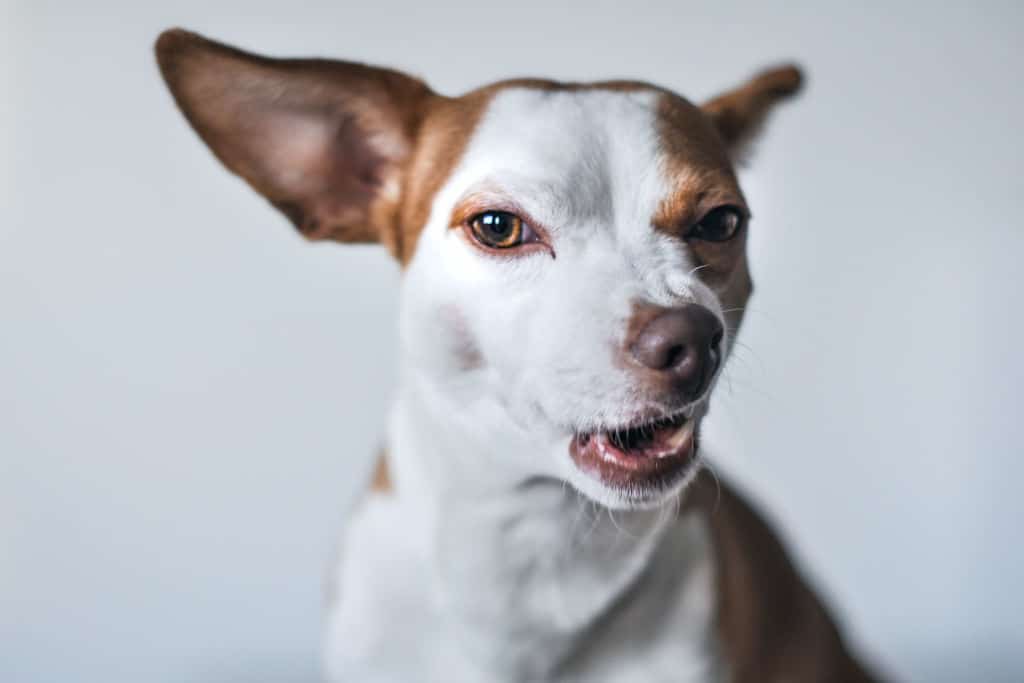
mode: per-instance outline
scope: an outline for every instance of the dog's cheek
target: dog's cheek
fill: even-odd
[[[472,331],[466,316],[458,304],[449,303],[441,305],[438,315],[444,329],[446,341],[446,347],[457,368],[462,371],[470,371],[482,368],[485,363],[483,354],[478,341]]]
[[[575,273],[551,289],[561,294],[536,303],[534,319],[525,323],[531,328],[529,354],[521,372],[523,380],[531,385],[533,396],[543,404],[545,413],[558,424],[577,424],[627,401],[630,393],[627,379],[614,364],[623,319],[627,314],[631,288],[624,286],[625,278],[618,274],[610,275],[598,272],[582,273],[573,268]],[[606,283],[601,287],[587,286],[594,282]],[[607,284],[619,282],[614,288]]]

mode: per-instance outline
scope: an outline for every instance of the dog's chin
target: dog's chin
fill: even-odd
[[[569,444],[569,456],[573,465],[569,480],[581,493],[610,508],[627,509],[657,507],[676,495],[693,478],[699,467],[697,453],[698,449],[700,416],[680,413],[671,417],[625,425],[617,428],[575,433]]]

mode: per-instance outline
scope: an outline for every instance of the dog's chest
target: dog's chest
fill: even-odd
[[[596,683],[717,681],[723,678],[713,634],[712,563],[702,522],[695,518],[677,520],[649,551],[638,555],[636,567],[605,553],[630,549],[636,539],[620,538],[584,560],[591,566],[604,554],[608,566],[579,572],[571,566],[549,572],[531,569],[538,559],[510,557],[495,568],[493,548],[472,529],[458,530],[465,538],[461,557],[449,557],[455,550],[427,536],[397,498],[371,497],[350,523],[334,577],[325,648],[330,680],[380,682],[437,681],[474,683],[551,680]]]

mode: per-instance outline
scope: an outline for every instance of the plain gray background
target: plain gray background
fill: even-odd
[[[157,31],[178,24],[269,54],[333,56],[389,64],[425,76],[440,92],[455,93],[503,76],[534,75],[569,79],[646,78],[701,100],[771,62],[796,58],[810,75],[805,96],[778,112],[743,179],[753,211],[751,259],[758,290],[710,424],[719,466],[764,503],[861,648],[907,681],[1024,681],[1022,442],[1022,180],[1021,11],[1016,3],[967,6],[732,3],[463,3],[453,6],[408,1],[285,3],[174,2],[7,3],[0,36],[0,159],[0,676],[2,681],[315,681],[321,580],[347,507],[367,474],[394,382],[396,268],[379,249],[305,245],[278,214],[217,165],[174,108],[150,57]]]

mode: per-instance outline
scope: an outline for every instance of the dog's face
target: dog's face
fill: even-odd
[[[568,481],[591,498],[613,507],[654,505],[678,491],[694,468],[699,423],[752,289],[744,252],[749,214],[730,162],[775,102],[797,90],[800,75],[792,68],[771,71],[700,108],[661,88],[627,81],[573,86],[542,81],[506,81],[454,99],[436,95],[418,80],[394,72],[340,62],[265,60],[180,32],[162,36],[157,50],[163,72],[185,114],[221,160],[266,196],[309,237],[385,244],[405,266],[402,312],[403,344],[411,370],[442,389],[468,424],[517,445],[493,448],[525,477],[546,476]]]

